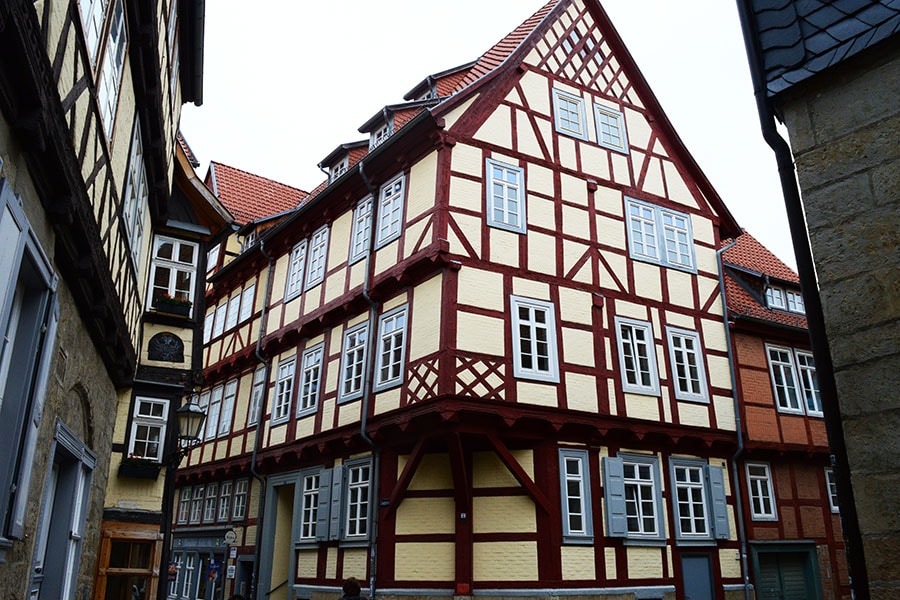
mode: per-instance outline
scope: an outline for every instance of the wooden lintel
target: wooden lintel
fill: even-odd
[[[424,455],[424,444],[427,438],[423,436],[416,443],[403,470],[393,488],[389,497],[388,515],[392,514],[397,508],[402,501],[409,484],[417,469]]]
[[[487,436],[501,460],[523,487],[528,491],[532,498],[547,514],[551,514],[550,504],[546,497],[532,480],[501,440],[494,435]]]

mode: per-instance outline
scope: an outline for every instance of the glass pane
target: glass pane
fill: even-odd
[[[157,249],[157,257],[170,260],[174,257],[173,256],[174,247],[172,242],[164,241],[166,242],[159,242]]]
[[[152,550],[152,542],[147,542],[111,541],[109,565],[112,568],[150,569],[150,558]]]

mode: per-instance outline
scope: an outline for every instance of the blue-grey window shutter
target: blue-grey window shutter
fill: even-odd
[[[727,508],[727,503],[724,482],[724,475],[723,468],[716,466],[708,466],[707,471],[707,475],[712,502],[715,538],[718,539],[728,539],[730,535]]]
[[[59,310],[56,293],[49,297],[39,350],[34,387],[32,391],[32,405],[28,420],[25,424],[24,441],[19,467],[19,474],[12,508],[9,535],[14,538],[21,539],[24,533],[24,523],[28,497],[33,468],[33,464],[41,423],[49,373],[55,346],[56,332],[59,319]]]
[[[625,537],[627,533],[627,525],[624,480],[623,460],[618,457],[604,457],[602,461],[604,480],[604,495],[606,506],[607,536],[614,537]]]
[[[330,540],[339,540],[341,535],[342,499],[343,482],[345,470],[343,466],[334,466],[331,487],[331,497],[329,527],[329,531],[328,535]]]
[[[319,482],[316,533],[316,541],[327,541],[329,528],[329,510],[331,503],[331,493],[332,469],[322,469],[319,473]]]

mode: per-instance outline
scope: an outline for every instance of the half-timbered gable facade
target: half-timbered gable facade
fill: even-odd
[[[237,531],[235,591],[280,597],[333,594],[343,576],[366,578],[372,592],[399,596],[491,594],[520,597],[546,596],[549,588],[587,596],[655,597],[743,595],[735,489],[726,466],[737,445],[736,416],[718,275],[717,248],[740,230],[679,139],[605,14],[595,0],[553,0],[464,70],[446,72],[454,86],[441,90],[442,77],[427,78],[401,128],[396,105],[360,129],[372,133],[393,114],[395,127],[363,156],[261,236],[258,247],[244,252],[215,274],[206,320],[224,318],[206,345],[205,383],[198,400],[210,408],[206,443],[192,453],[177,482],[181,504],[175,550],[214,558],[228,527]],[[236,528],[233,513],[204,533],[203,501],[233,503],[238,480],[248,506]],[[245,319],[228,328],[227,314],[249,288],[257,296]],[[250,590],[250,571],[257,572],[257,590]]]
[[[740,416],[746,443],[737,466],[743,480],[740,487],[750,549],[749,560],[758,597],[840,598],[849,595],[849,584],[834,477],[830,459],[814,362],[811,353],[804,307],[797,275],[749,234],[744,232],[724,253],[724,278],[737,385],[741,399]]]
[[[184,231],[186,202],[173,199],[178,162],[176,137],[182,102],[202,102],[203,3],[195,0],[140,2],[125,0],[56,0],[37,3],[15,0],[0,4],[0,202],[3,245],[0,249],[0,323],[6,344],[0,354],[0,490],[0,596],[42,598],[106,597],[94,583],[95,573],[109,565],[110,538],[102,525],[109,509],[137,512],[150,509],[153,533],[112,553],[133,549],[142,558],[146,547],[160,548],[162,482],[133,489],[116,469],[130,451],[158,465],[171,447],[162,432],[174,433],[174,413],[187,385],[174,392],[165,369],[157,370],[147,344],[163,331],[153,331],[154,294],[147,286],[152,271],[160,273],[159,235],[198,239],[198,231]],[[149,559],[108,574],[105,582],[117,590],[148,584],[155,565]],[[147,403],[138,397],[140,379],[169,388],[161,402],[159,389]],[[193,325],[181,322],[164,327],[192,348]],[[113,500],[106,502],[106,492],[118,488]],[[172,344],[162,343],[156,348],[168,352]]]

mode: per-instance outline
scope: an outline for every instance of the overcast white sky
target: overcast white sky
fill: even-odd
[[[182,118],[182,131],[201,163],[200,174],[205,176],[208,160],[215,160],[310,191],[325,178],[316,165],[339,144],[364,138],[356,129],[387,104],[402,102],[403,95],[428,75],[474,60],[538,9],[546,0],[344,0],[338,3],[285,0],[216,0],[206,3],[204,106],[186,105]],[[677,131],[740,224],[791,266],[795,266],[773,152],[762,139],[734,0],[600,0]]]

